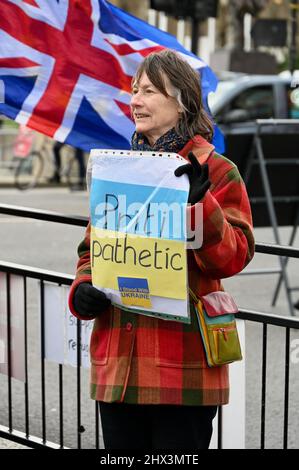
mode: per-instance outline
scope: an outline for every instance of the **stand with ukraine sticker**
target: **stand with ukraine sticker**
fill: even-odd
[[[186,238],[186,208],[189,190],[189,181],[187,175],[177,178],[174,174],[175,169],[186,161],[178,154],[111,150],[92,150],[87,171],[90,202],[91,238],[90,242],[92,277],[93,285],[106,293],[114,305],[133,312],[165,319],[190,323],[190,317],[188,295]]]

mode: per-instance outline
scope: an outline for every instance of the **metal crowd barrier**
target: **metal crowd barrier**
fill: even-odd
[[[47,448],[60,449],[65,448],[65,419],[63,377],[64,372],[63,365],[58,364],[59,418],[59,442],[52,443],[47,436],[45,361],[44,314],[44,282],[50,282],[57,285],[71,285],[73,276],[8,262],[0,261],[0,273],[6,273],[7,285],[7,328],[8,362],[7,388],[8,402],[8,426],[0,425],[0,437],[34,448]],[[11,377],[10,332],[10,275],[22,276],[24,280],[25,294],[24,306],[25,318],[24,328],[25,350],[24,412],[25,432],[17,431],[14,427],[12,381]],[[260,448],[265,449],[266,402],[268,326],[274,325],[285,329],[284,385],[283,424],[283,448],[288,449],[289,397],[290,373],[290,333],[291,329],[299,330],[299,319],[244,309],[240,309],[237,317],[246,321],[262,323],[263,327],[262,354],[262,372],[261,409],[260,422],[261,426],[260,441]],[[27,279],[36,279],[40,281],[39,289],[40,305],[40,334],[41,338],[40,353],[41,421],[41,437],[32,436],[29,408],[29,390],[28,386],[30,379],[28,375],[28,350],[27,287]],[[70,217],[58,213],[2,204],[0,204],[0,214],[23,217],[83,227],[87,225],[88,219],[84,217]],[[76,447],[80,450],[84,428],[81,418],[82,409],[81,396],[81,361],[80,348],[77,348],[76,385]],[[299,249],[277,245],[259,243],[255,245],[256,252],[286,257],[299,258]],[[100,449],[100,428],[97,404],[95,404],[94,417],[95,426],[94,431],[94,445],[95,449]],[[222,449],[222,436],[221,431],[222,415],[221,408],[218,417],[218,448]],[[81,330],[81,322],[77,321],[77,344],[80,344]],[[0,375],[2,381],[4,376]]]
[[[6,262],[0,262],[0,272],[6,273],[7,285],[7,323],[8,369],[7,379],[8,393],[8,427],[0,426],[0,436],[11,440],[34,448],[47,447],[55,449],[64,448],[64,425],[63,384],[63,364],[58,364],[59,400],[59,444],[51,442],[47,440],[46,393],[45,368],[45,355],[44,300],[44,282],[50,282],[57,285],[61,285],[70,286],[73,280],[73,276]],[[10,275],[17,275],[23,277],[24,282],[25,302],[24,308],[25,318],[24,343],[25,341],[25,375],[24,390],[25,412],[25,432],[21,433],[15,430],[13,425],[12,402],[11,354],[10,319]],[[28,342],[27,327],[28,323],[27,312],[27,279],[36,279],[40,281],[39,289],[40,301],[40,329],[41,351],[40,349],[41,367],[41,416],[42,426],[41,438],[36,438],[30,434],[29,403],[29,399],[28,354]],[[81,422],[81,359],[80,348],[77,348],[77,360],[76,375],[77,395],[76,399],[77,403],[77,448],[81,449],[81,439],[84,428]],[[94,440],[96,449],[100,448],[99,416],[96,402],[95,407],[95,431]],[[81,343],[81,322],[77,321],[77,344]]]

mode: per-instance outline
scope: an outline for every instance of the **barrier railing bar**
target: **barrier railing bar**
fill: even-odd
[[[12,383],[11,378],[12,374],[12,362],[11,339],[11,309],[10,286],[10,273],[6,273],[6,285],[7,319],[7,369],[8,391],[8,400],[9,410],[8,417],[9,429],[11,432],[13,428],[12,421]]]
[[[290,328],[286,328],[285,349],[285,379],[284,402],[284,423],[283,444],[283,448],[287,450],[288,442],[288,420],[289,398],[289,370],[290,348]]]
[[[100,448],[99,431],[99,411],[98,402],[96,399],[95,404],[95,445],[96,449],[98,449]]]
[[[77,320],[76,325],[77,323],[77,448],[81,450],[81,434],[83,431],[83,429],[81,425],[81,346],[81,322]]]
[[[264,449],[265,447],[265,422],[266,400],[266,374],[267,352],[267,324],[263,324],[263,331],[262,354],[262,384],[261,407],[261,447],[259,448]]]
[[[63,368],[62,364],[59,364],[59,425],[60,431],[59,429],[60,439],[60,448],[63,448],[64,441],[63,418]]]
[[[6,272],[44,281],[52,282],[58,284],[71,285],[74,279],[74,276],[69,274],[46,270],[39,268],[32,267],[13,263],[4,261],[0,261],[0,271]]]
[[[4,204],[0,204],[0,213],[8,215],[17,216],[36,219],[46,221],[65,224],[85,227],[88,222],[88,217],[74,216],[70,216],[57,212],[37,209],[20,206],[16,206]]]
[[[42,437],[44,444],[46,441],[46,425],[45,392],[45,323],[44,300],[44,283],[41,279],[40,288],[40,297],[41,319],[41,326],[40,324],[41,330],[41,391],[42,423]]]
[[[218,406],[218,430],[217,447],[218,449],[222,449],[222,421],[223,423],[222,416],[222,406]]]
[[[299,201],[299,196],[272,196],[272,201],[275,203],[295,203]],[[264,204],[267,200],[267,198],[263,196],[251,196],[250,199],[251,206],[253,204]]]
[[[255,246],[255,251],[261,253],[274,255],[278,255],[287,256],[293,258],[299,258],[299,249],[293,247],[281,245],[272,244],[260,243],[256,243]]]
[[[28,331],[27,314],[27,286],[26,277],[23,278],[24,294],[24,342],[25,352],[24,350],[25,356],[25,381],[24,385],[25,407],[25,430],[27,438],[29,437],[29,395],[28,372],[28,342],[27,335]]]
[[[289,159],[291,158],[282,159],[276,158],[278,159],[271,158],[273,159],[267,159],[265,162],[266,165],[282,165],[280,164],[287,165],[299,165],[299,159]],[[252,163],[252,164],[257,165],[258,163],[258,161],[254,160]]]
[[[292,317],[288,317],[279,315],[251,310],[240,308],[237,314],[235,314],[236,318],[262,323],[291,328],[299,329],[299,318]]]

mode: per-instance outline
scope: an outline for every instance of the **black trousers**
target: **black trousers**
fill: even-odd
[[[80,181],[84,181],[85,177],[85,169],[84,154],[83,150],[79,148],[75,148],[75,153],[74,155],[77,160],[78,166],[79,177]],[[61,148],[66,144],[58,142],[57,142],[54,144],[53,151],[55,160],[56,170],[56,174],[58,174],[59,175],[61,167],[61,157],[60,152]]]
[[[148,450],[165,449],[181,450],[190,449],[208,449],[210,443],[212,432],[212,421],[216,414],[217,410],[217,406],[188,406],[166,405],[141,405],[118,403],[109,403],[99,402],[105,449],[144,449]]]

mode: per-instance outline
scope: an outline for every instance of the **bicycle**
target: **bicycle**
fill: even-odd
[[[33,150],[28,155],[21,158],[15,172],[15,186],[20,190],[24,190],[33,189],[36,185],[50,180],[49,173],[55,167],[53,152],[53,140],[42,135],[42,141],[39,146],[35,145]],[[74,155],[74,148],[68,145],[64,145],[62,152],[62,167],[60,174],[61,183],[66,183],[71,189],[79,184],[79,173],[78,162]]]
[[[13,154],[13,150],[14,142],[18,133],[17,129],[15,128],[4,127],[0,127],[0,170],[5,173],[9,174],[10,172],[14,172],[18,164],[18,160],[14,158],[12,160],[11,155]],[[1,126],[1,120],[0,123]]]

